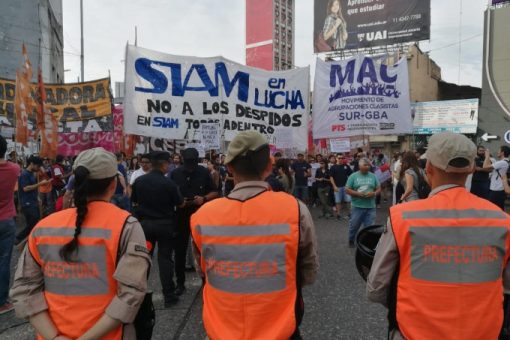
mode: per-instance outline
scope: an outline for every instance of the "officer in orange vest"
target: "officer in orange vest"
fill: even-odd
[[[74,197],[76,208],[66,209],[48,216],[39,222],[30,234],[27,245],[21,254],[10,294],[18,317],[28,318],[38,334],[38,339],[136,339],[133,322],[147,290],[147,275],[150,259],[143,231],[138,221],[127,213],[109,202],[116,188],[117,165],[115,156],[100,147],[81,152],[74,163],[75,184]]]
[[[503,302],[505,293],[510,293],[510,269],[508,263],[510,247],[510,217],[493,204],[468,192],[464,186],[467,176],[474,171],[476,147],[469,139],[460,134],[445,132],[432,135],[428,144],[426,170],[432,191],[427,199],[392,206],[386,230],[381,237],[367,283],[368,299],[389,306],[390,339],[497,339],[503,324]]]
[[[235,187],[227,197],[208,202],[192,215],[191,222],[195,259],[199,265],[197,269],[204,279],[205,284],[203,292],[203,319],[206,332],[210,339],[234,340],[245,339],[300,339],[298,327],[303,315],[302,286],[314,283],[318,266],[315,231],[311,215],[304,203],[283,192],[273,192],[264,180],[272,170],[267,140],[259,132],[247,131],[238,134],[229,145],[225,162],[235,181]]]

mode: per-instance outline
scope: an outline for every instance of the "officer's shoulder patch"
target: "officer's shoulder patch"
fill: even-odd
[[[138,252],[142,252],[149,255],[150,254],[149,250],[145,247],[140,245],[135,245],[134,250]]]

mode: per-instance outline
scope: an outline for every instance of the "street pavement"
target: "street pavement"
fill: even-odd
[[[318,240],[320,264],[319,273],[315,285],[304,287],[305,315],[300,330],[304,339],[380,339],[386,338],[386,311],[382,306],[370,303],[366,298],[364,282],[358,274],[354,262],[354,251],[347,246],[347,220],[326,219],[318,219],[320,213],[318,208],[311,208],[315,223]],[[168,309],[164,309],[156,260],[151,272],[149,286],[154,292],[154,302],[156,310],[156,325],[154,330],[153,339],[205,339],[205,334],[201,318],[202,305],[201,292],[201,281],[194,272],[187,272],[187,290],[176,305]],[[27,322],[17,318],[11,312],[0,316],[0,340],[11,340],[34,339],[34,332]],[[383,202],[383,209],[377,209],[376,223],[385,223],[388,213],[388,205]],[[12,267],[13,271],[19,255],[18,251],[14,250]]]

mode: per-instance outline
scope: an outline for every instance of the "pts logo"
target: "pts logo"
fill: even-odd
[[[332,125],[331,128],[332,132],[341,132],[346,130],[346,129],[345,125]]]

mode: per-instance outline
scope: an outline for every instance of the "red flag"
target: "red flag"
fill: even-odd
[[[24,61],[21,69],[17,70],[16,75],[15,104],[16,126],[16,141],[25,145],[27,145],[29,132],[28,131],[28,115],[32,113],[32,103],[30,82],[32,77],[32,67],[24,44],[23,43],[22,50]]]
[[[43,81],[41,68],[39,68],[38,77],[38,92],[37,119],[37,125],[41,138],[41,147],[40,154],[42,157],[55,158],[57,154],[58,142],[58,122],[55,116],[45,104],[46,98],[46,94]]]

